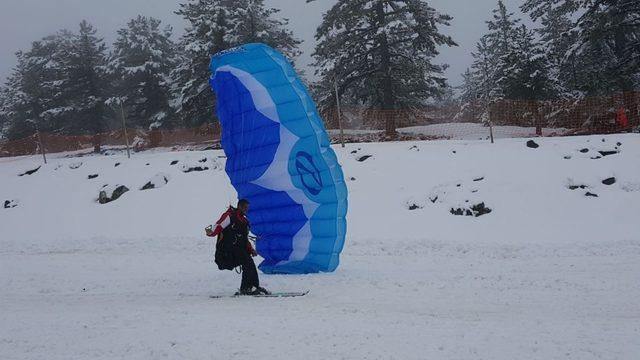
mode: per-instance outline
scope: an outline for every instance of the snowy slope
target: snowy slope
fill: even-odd
[[[122,155],[55,158],[31,175],[18,176],[41,165],[38,157],[0,159],[0,205],[17,206],[0,210],[0,359],[248,359],[637,359],[640,347],[640,135],[614,136],[536,139],[539,149],[527,148],[523,139],[500,140],[495,144],[477,141],[444,141],[347,145],[347,149],[335,148],[343,164],[350,190],[349,232],[341,266],[336,273],[304,276],[260,276],[264,286],[277,291],[312,289],[307,297],[292,299],[209,299],[207,295],[233,292],[240,282],[238,274],[217,271],[212,261],[212,243],[202,232],[235,198],[223,170],[224,160],[220,151],[138,153],[129,160]],[[105,184],[109,190],[123,184],[131,190],[111,203],[100,205],[96,201]],[[466,209],[483,202],[492,212],[479,217],[453,216],[451,209]],[[160,188],[140,191],[150,180]],[[210,170],[183,172],[198,165]],[[604,158],[598,151],[617,151]]]

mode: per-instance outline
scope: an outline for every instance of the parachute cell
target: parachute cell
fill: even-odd
[[[297,274],[334,271],[338,267],[346,233],[347,191],[342,171],[314,103],[289,62],[278,52],[263,44],[249,44],[216,54],[211,61],[211,85],[217,96],[217,112],[222,128],[221,143],[227,157],[226,171],[240,198],[247,198],[251,204],[249,215],[254,233],[258,236],[257,251],[265,259],[259,267],[265,273]]]

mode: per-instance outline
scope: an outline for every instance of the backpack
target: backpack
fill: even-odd
[[[232,239],[228,239],[227,237],[222,237],[224,238],[216,243],[215,262],[218,266],[219,270],[232,270],[240,265],[237,260],[234,254],[234,245]]]
[[[222,233],[222,240],[216,242],[215,262],[218,266],[219,270],[232,270],[241,265],[241,260],[238,254],[239,249],[238,244],[241,235],[237,233],[235,223],[236,225],[236,215],[235,213],[236,209],[231,207],[228,211],[231,211],[230,218],[231,223]]]

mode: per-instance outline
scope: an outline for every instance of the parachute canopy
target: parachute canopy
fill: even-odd
[[[251,204],[248,216],[252,224],[252,232],[258,236],[257,251],[265,260],[259,267],[264,273],[297,274],[335,271],[339,264],[339,255],[343,248],[346,233],[347,191],[342,170],[332,149],[322,121],[310,96],[288,61],[279,53],[265,44],[249,44],[216,54],[211,61],[211,85],[217,96],[217,112],[222,128],[222,146],[227,156],[226,171],[240,198],[247,198]]]

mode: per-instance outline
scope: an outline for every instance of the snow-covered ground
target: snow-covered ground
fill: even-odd
[[[397,129],[399,133],[403,134],[420,135],[436,137],[443,137],[455,140],[477,140],[490,138],[490,129],[482,124],[478,123],[445,123],[429,125],[409,127]],[[494,138],[510,138],[536,136],[536,127],[503,126],[493,126]],[[561,128],[542,128],[542,136],[561,135],[568,130]]]
[[[0,240],[0,359],[409,359],[639,359],[640,343],[640,134],[565,138],[536,139],[539,149],[525,147],[526,139],[504,139],[492,145],[485,141],[444,141],[348,145],[346,149],[337,148],[350,188],[349,231],[341,266],[336,273],[304,276],[260,276],[264,286],[277,291],[311,289],[307,297],[287,299],[210,299],[208,295],[232,293],[239,284],[238,274],[218,271],[212,261],[214,247],[203,231],[235,198],[224,171],[221,151],[135,153],[130,161],[124,155],[53,158],[32,175],[17,176],[40,166],[40,157],[0,159],[0,206]],[[101,190],[114,190],[119,184],[131,189],[118,199],[103,206],[96,201]],[[465,211],[482,202],[491,212],[479,217],[451,215],[451,209]],[[150,182],[158,188],[141,191]],[[604,157],[599,151],[616,152]],[[185,172],[198,167],[209,170]]]
[[[456,123],[454,122],[398,128],[397,131],[400,135],[421,136],[425,136],[429,138],[444,138],[452,140],[483,140],[490,139],[490,128],[480,123]],[[503,139],[536,136],[536,127],[504,126],[493,126],[493,134],[495,139]],[[344,129],[344,135],[353,138],[363,137],[363,139],[370,135],[383,134],[385,130],[364,130]],[[558,136],[564,134],[569,130],[564,128],[542,128],[542,136]],[[340,130],[333,129],[328,131],[332,137],[336,137],[340,135]]]

